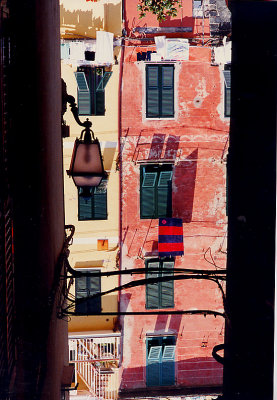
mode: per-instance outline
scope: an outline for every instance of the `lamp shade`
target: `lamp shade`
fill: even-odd
[[[77,187],[94,187],[99,185],[103,177],[106,175],[104,170],[99,140],[97,139],[89,142],[85,142],[77,138],[74,145],[70,168],[67,172],[69,176],[72,176],[74,182]]]

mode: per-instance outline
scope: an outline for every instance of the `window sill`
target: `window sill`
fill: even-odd
[[[145,117],[145,120],[148,121],[166,121],[170,120],[174,121],[178,118],[174,117],[167,117],[163,118],[153,117],[154,118],[150,117]]]
[[[156,311],[154,310],[160,311],[158,310],[162,311],[171,310],[175,308],[175,305],[171,307],[161,308],[163,307],[157,308],[149,308],[145,307],[145,310],[150,311]]]

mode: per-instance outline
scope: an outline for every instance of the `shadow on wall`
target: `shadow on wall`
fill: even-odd
[[[154,332],[168,330],[170,333],[170,331],[179,332],[180,326],[182,319],[182,315],[157,315],[157,317]]]
[[[121,32],[121,2],[115,5],[110,3],[106,4],[98,4],[93,6],[91,10],[83,11],[81,9],[71,10],[66,9],[62,4],[60,8],[60,22],[62,30],[64,29],[64,34],[81,36],[85,36],[91,38],[96,38],[96,30],[103,30],[111,32],[119,36]]]
[[[153,160],[153,161],[161,159],[162,155],[162,152],[166,136],[165,134],[154,134],[152,140],[148,158],[149,160]]]
[[[163,134],[154,134],[152,139],[151,146],[149,152],[148,160],[153,160],[153,161],[165,159],[174,161],[176,159],[179,146],[180,138],[179,136],[168,135],[168,136],[165,149],[163,154],[163,150],[166,138],[167,135]]]
[[[186,17],[179,19],[174,18],[170,17],[168,17],[163,21],[159,22],[159,27],[193,27],[194,19],[193,17]]]
[[[116,35],[121,36],[122,32],[122,28],[121,23],[122,15],[121,2],[117,3],[119,4],[105,3],[104,5],[105,25],[104,29],[109,32],[111,32],[115,34]]]
[[[127,311],[129,303],[130,303],[131,293],[120,293],[120,311],[124,312]],[[124,316],[121,316],[122,319],[124,319]],[[126,278],[128,279],[129,282],[130,280],[130,278]],[[132,275],[126,275],[129,277]],[[120,284],[124,284],[122,282],[122,280]]]
[[[191,222],[192,218],[193,206],[195,187],[196,174],[197,170],[198,150],[199,149],[195,149],[185,160],[178,163],[175,167],[174,173],[173,192],[173,216],[177,218],[182,218],[183,222],[187,223]]]
[[[176,18],[168,17],[163,21],[158,22],[155,16],[148,12],[145,18],[139,19],[139,13],[137,13],[137,16],[126,20],[126,27],[128,34],[137,28],[154,28],[159,27],[162,33],[162,28],[171,28],[171,33],[174,33],[174,28],[193,28],[195,22],[193,17]],[[148,16],[150,17],[150,22],[146,21]]]
[[[104,29],[104,22],[103,17],[99,16],[97,17],[93,15],[93,10],[89,11],[76,10],[72,11],[66,10],[62,4],[60,10],[60,18],[61,28],[65,30],[65,34],[77,35],[84,36],[88,36],[92,38],[96,38],[96,27],[99,31]]]
[[[169,386],[151,386],[151,396],[162,394],[163,395],[174,395],[174,390],[176,389],[179,396],[181,394],[180,387],[183,388],[182,394],[188,394],[196,392],[201,393],[201,388],[217,387],[219,392],[222,385],[223,375],[223,369],[222,365],[215,361],[213,357],[197,357],[193,358],[188,358],[181,361],[175,361],[175,385]],[[146,386],[146,366],[138,366],[140,367],[127,368],[123,369],[122,377],[120,387],[120,398],[124,398],[126,396],[139,391],[141,398],[144,394],[149,396],[149,387]]]

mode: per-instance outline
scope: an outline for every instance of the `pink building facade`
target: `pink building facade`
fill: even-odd
[[[141,279],[163,276],[163,268],[180,268],[200,270],[224,270],[226,266],[226,157],[228,149],[230,76],[227,62],[215,60],[214,56],[226,33],[221,30],[224,25],[212,3],[205,8],[200,2],[184,3],[177,16],[160,23],[150,14],[140,20],[134,0],[126,0],[125,5],[125,35],[121,75],[121,194],[122,213],[121,218],[121,271],[139,268],[144,270],[138,275],[122,275],[121,284]],[[222,366],[212,356],[213,347],[224,341],[224,309],[221,289],[215,281],[204,279],[177,279],[166,283],[158,282],[122,290],[120,297],[120,311],[137,315],[128,314],[121,317],[121,324],[123,341],[122,376],[120,390],[122,394],[147,388],[197,388],[218,387],[222,385]],[[158,226],[160,217],[182,218],[184,250],[184,256],[158,258]],[[155,275],[149,273],[143,269],[152,267],[160,269]],[[157,49],[159,40],[162,45],[162,50]],[[203,309],[216,312],[204,314]]]

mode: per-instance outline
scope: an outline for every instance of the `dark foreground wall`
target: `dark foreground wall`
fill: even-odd
[[[51,308],[50,294],[53,287],[55,271],[64,240],[63,172],[62,165],[61,112],[61,90],[59,36],[59,2],[55,0],[40,1],[36,0],[21,1],[9,0],[9,31],[11,47],[11,61],[8,72],[9,115],[7,116],[9,127],[9,176],[13,201],[14,235],[15,297],[15,309],[16,323],[15,334],[17,355],[15,373],[9,389],[14,399],[53,399],[60,398],[62,368],[66,354],[66,323],[57,319]]]
[[[227,301],[229,317],[226,327],[226,360],[224,370],[224,399],[252,400],[256,399],[271,400],[273,387],[273,357],[274,279],[275,234],[276,136],[276,75],[277,33],[276,29],[277,3],[248,2],[238,3],[231,3],[233,31],[232,96],[232,110],[230,136],[230,147],[228,161],[228,177],[229,211]]]

